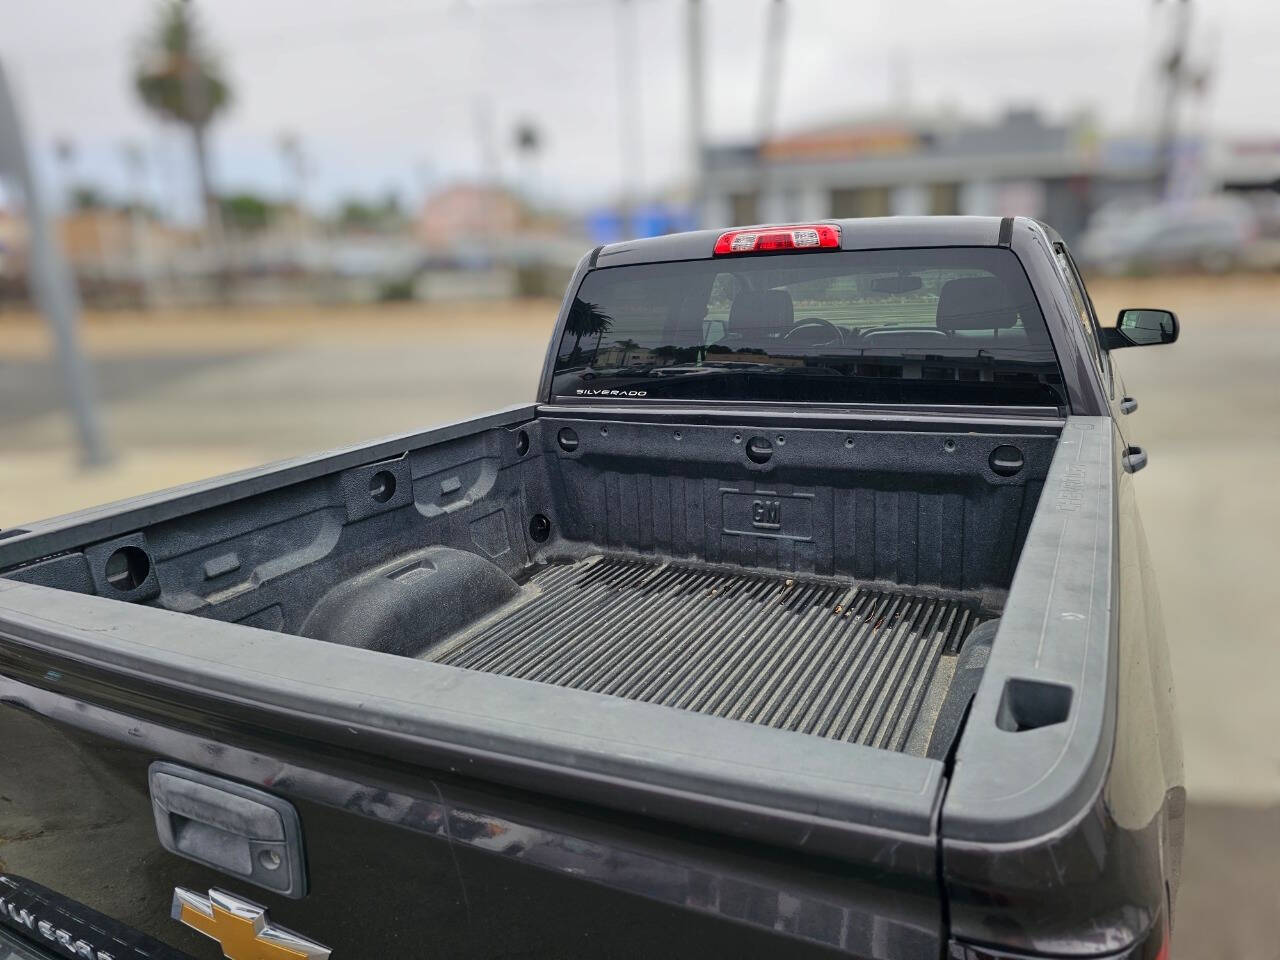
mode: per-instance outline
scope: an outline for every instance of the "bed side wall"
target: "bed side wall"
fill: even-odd
[[[371,568],[427,546],[447,546],[481,555],[511,576],[528,566],[535,543],[529,533],[531,516],[550,499],[536,435],[539,425],[530,419],[407,449],[265,492],[130,528],[119,534],[9,569],[1,575],[12,579],[155,606],[295,634],[325,591]],[[133,577],[112,577],[112,556],[123,550],[136,551]],[[5,555],[0,543],[0,570]]]
[[[1006,590],[1051,461],[1056,438],[1046,433],[918,432],[746,427],[588,420],[511,418],[466,433],[416,436],[402,446],[371,445],[368,460],[347,454],[339,469],[323,472],[320,459],[310,477],[188,511],[137,509],[111,515],[113,535],[88,539],[103,528],[100,519],[84,525],[86,542],[10,568],[4,577],[295,634],[327,591],[383,564],[435,545],[482,555],[516,579],[531,563],[603,549],[975,593]],[[14,539],[29,554],[38,553],[39,535]],[[141,560],[119,577],[121,551]],[[63,523],[56,534],[64,544],[76,531]]]

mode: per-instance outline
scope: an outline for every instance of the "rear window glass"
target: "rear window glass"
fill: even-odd
[[[1001,248],[941,248],[790,254],[604,268],[588,273],[577,292],[557,352],[552,389],[555,398],[646,400],[691,400],[844,403],[1065,405],[1060,373],[1041,313],[1016,256]]]

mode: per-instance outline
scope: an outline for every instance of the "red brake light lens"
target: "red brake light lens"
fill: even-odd
[[[715,255],[740,254],[758,252],[840,248],[840,228],[831,224],[812,224],[744,229],[725,232],[717,240],[714,250]]]

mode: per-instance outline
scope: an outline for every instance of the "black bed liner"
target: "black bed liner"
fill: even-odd
[[[633,558],[598,556],[546,568],[531,579],[523,600],[436,650],[430,658],[444,664],[596,692],[897,751],[904,750],[940,662],[982,619],[973,602],[889,587]]]

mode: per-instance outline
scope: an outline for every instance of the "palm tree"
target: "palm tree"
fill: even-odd
[[[206,222],[216,235],[219,222],[217,201],[211,186],[208,159],[208,131],[211,121],[231,103],[231,93],[218,61],[205,44],[203,29],[193,10],[190,0],[162,0],[153,23],[141,40],[134,78],[135,88],[144,105],[161,118],[187,127],[191,135]]]
[[[597,304],[576,298],[570,309],[566,322],[566,331],[576,336],[569,360],[570,364],[575,365],[581,362],[580,343],[584,336],[601,336],[611,328],[613,318],[603,312]]]
[[[638,342],[630,338],[627,338],[616,341],[616,345],[622,349],[621,359],[619,365],[625,367],[627,363],[629,352],[639,346]]]

